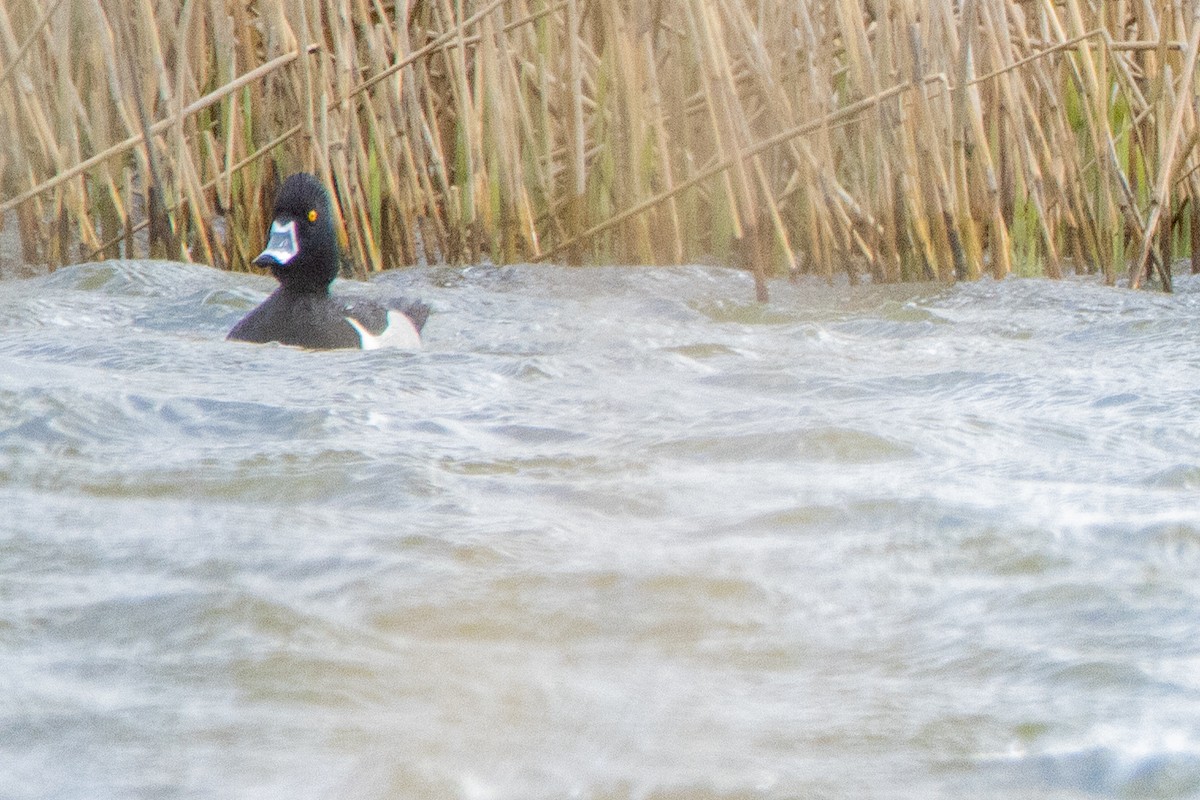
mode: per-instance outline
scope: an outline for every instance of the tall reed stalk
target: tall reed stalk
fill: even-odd
[[[261,244],[274,188],[287,172],[313,170],[332,186],[350,264],[361,273],[428,261],[529,261],[672,263],[712,259],[750,268],[763,298],[771,275],[810,273],[891,280],[1088,272],[1170,287],[1170,262],[1190,254],[1200,267],[1195,70],[1200,49],[1200,8],[1181,3],[981,0],[613,0],[8,0],[0,11],[0,222],[17,220],[28,261],[53,265],[99,257],[157,255],[242,269]]]

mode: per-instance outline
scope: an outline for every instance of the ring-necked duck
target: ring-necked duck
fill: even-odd
[[[329,197],[319,180],[311,174],[301,173],[287,177],[276,198],[268,244],[252,263],[269,267],[281,286],[230,331],[227,339],[259,343],[274,342],[314,349],[399,347],[420,348],[420,331],[429,313],[429,306],[417,301],[400,298],[384,306],[372,301],[340,299],[330,295],[329,286],[338,273],[338,251]]]

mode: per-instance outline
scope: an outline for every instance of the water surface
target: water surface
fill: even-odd
[[[747,275],[718,269],[483,267],[394,272],[340,291],[421,296],[434,306],[423,352],[315,352],[223,342],[224,332],[273,287],[270,280],[175,263],[105,262],[0,284],[0,793],[6,798],[391,798],[1194,797],[1200,785],[1200,281],[1184,277],[1175,296],[1128,292],[1081,280],[863,287],[776,284],[771,304],[756,306]]]

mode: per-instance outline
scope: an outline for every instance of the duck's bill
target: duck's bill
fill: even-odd
[[[280,266],[288,264],[299,252],[299,246],[296,231],[296,224],[294,220],[283,222],[276,220],[272,223],[267,247],[253,260],[254,264],[262,266]]]

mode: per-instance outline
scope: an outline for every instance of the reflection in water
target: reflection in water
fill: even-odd
[[[1,285],[0,302],[0,648],[0,783],[9,797],[579,798],[1192,796],[1200,790],[1199,672],[1200,482],[1198,283],[1186,277],[1177,296],[1131,293],[1080,281],[864,287],[776,286],[769,307],[729,300],[752,296],[747,275],[715,269],[478,268],[398,272],[341,291],[405,293],[433,303],[424,352],[321,353],[223,342],[224,331],[271,288],[271,281],[178,264],[111,261]]]

